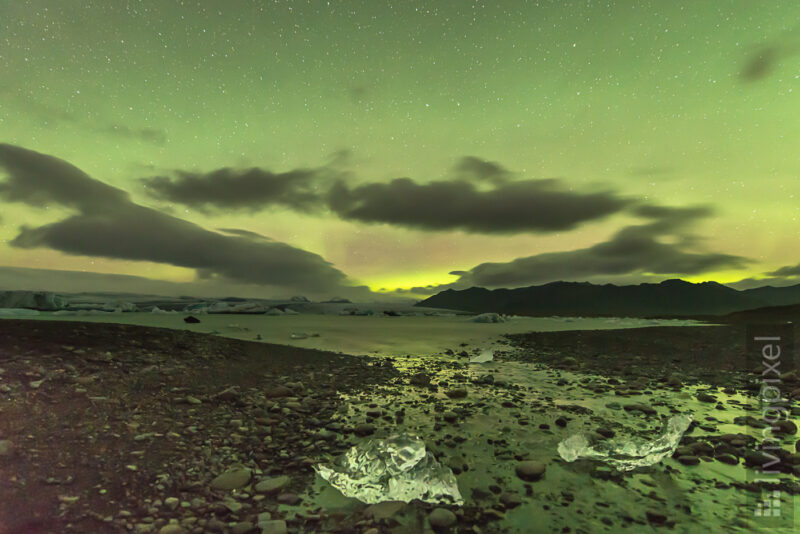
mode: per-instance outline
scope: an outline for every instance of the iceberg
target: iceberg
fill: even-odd
[[[313,466],[317,473],[345,496],[358,499],[368,504],[375,504],[386,501],[399,501],[410,502],[415,499],[431,503],[464,504],[453,471],[440,464],[426,447],[423,440],[410,434],[398,434],[385,439],[374,439],[353,447],[337,459],[331,467],[321,465]]]
[[[664,458],[673,454],[681,438],[690,425],[693,417],[689,415],[679,415],[669,418],[661,434],[655,440],[647,440],[638,438],[606,440],[592,445],[586,435],[581,433],[573,435],[560,442],[557,449],[559,454],[565,461],[570,462],[583,458],[603,461],[620,471],[629,471],[639,467],[654,465]]]
[[[67,305],[67,301],[63,298],[51,292],[41,291],[33,291],[16,290],[12,291],[0,291],[0,308],[9,309],[18,309],[22,308],[33,309],[43,311],[54,311],[64,309]]]
[[[0,308],[0,317],[21,317],[36,316],[40,314],[38,310],[22,308]]]
[[[210,314],[263,314],[268,311],[270,307],[258,302],[250,301],[232,301],[218,301],[208,305],[206,311]]]
[[[472,322],[481,323],[500,323],[506,321],[505,317],[497,313],[484,313],[471,318]]]

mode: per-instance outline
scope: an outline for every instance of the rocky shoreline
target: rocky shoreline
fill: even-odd
[[[281,510],[289,506],[300,510],[301,494],[313,478],[312,466],[322,454],[336,454],[346,449],[354,430],[331,420],[341,393],[350,393],[385,382],[397,372],[391,367],[354,357],[288,347],[245,342],[171,330],[109,324],[0,320],[0,529],[1,533],[38,532],[271,532],[329,530],[349,531],[348,521],[324,516],[323,511],[305,510],[287,515]]]
[[[494,352],[494,362],[468,363],[484,349],[463,343],[440,354],[398,358],[360,357],[238,340],[184,331],[114,324],[5,320],[0,325],[0,532],[127,532],[163,534],[215,532],[273,534],[315,532],[367,533],[464,532],[523,532],[532,522],[564,532],[586,532],[611,528],[680,529],[691,523],[744,532],[753,526],[741,504],[763,489],[748,478],[763,461],[750,432],[745,404],[752,393],[741,365],[744,332],[738,326],[647,328],[625,330],[545,332],[506,336],[514,343]],[[342,496],[314,474],[313,465],[326,463],[364,440],[386,437],[401,430],[423,437],[428,450],[456,475],[465,503],[459,506],[395,502],[368,505]],[[555,450],[560,440],[581,431],[597,442],[627,435],[650,439],[659,424],[678,412],[695,416],[673,457],[635,471],[617,472],[598,461],[565,462]],[[782,476],[775,486],[791,498],[800,493],[796,427],[789,421],[782,430]],[[733,518],[719,519],[713,510],[718,506]],[[790,402],[791,415],[800,416],[800,407]]]

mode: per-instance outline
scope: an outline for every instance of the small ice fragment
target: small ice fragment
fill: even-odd
[[[315,471],[346,497],[356,498],[368,504],[374,504],[386,501],[399,501],[410,502],[415,499],[432,503],[462,504],[463,500],[455,477],[451,469],[440,464],[426,447],[422,439],[409,434],[400,434],[382,440],[374,439],[353,447],[335,461],[333,466],[315,465]]]
[[[307,333],[301,332],[290,333],[290,338],[299,340],[302,339],[306,339],[310,336]]]
[[[690,425],[693,417],[689,415],[679,415],[672,417],[668,420],[662,433],[655,440],[647,440],[639,438],[619,439],[602,441],[596,444],[590,444],[588,437],[581,433],[573,435],[560,442],[558,446],[558,452],[565,461],[572,462],[580,458],[592,459],[603,461],[621,471],[627,471],[640,467],[650,466],[659,462],[664,458],[673,454],[681,438]]]
[[[494,358],[494,352],[490,349],[484,349],[479,355],[474,357],[470,358],[469,363],[484,363],[492,361]]]

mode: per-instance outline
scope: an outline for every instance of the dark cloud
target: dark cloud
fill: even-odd
[[[321,179],[322,171],[301,169],[282,173],[277,173],[257,168],[242,170],[236,170],[229,168],[222,168],[206,174],[178,171],[177,176],[173,178],[162,176],[145,179],[144,182],[150,195],[159,199],[182,204],[201,210],[218,209],[239,209],[255,211],[271,206],[281,206],[304,212],[320,209],[323,200],[317,191],[316,181]]]
[[[600,219],[620,211],[632,202],[611,192],[579,193],[566,190],[559,180],[523,180],[497,185],[488,190],[480,190],[474,183],[464,180],[453,180],[419,184],[408,178],[399,178],[387,183],[372,183],[351,188],[342,182],[336,183],[329,193],[329,208],[343,219],[372,223],[384,223],[426,230],[460,230],[483,233],[507,233],[528,231],[547,232],[573,229],[583,222]]]
[[[24,227],[10,245],[23,248],[46,247],[72,254],[157,262],[194,269],[205,275],[245,283],[292,287],[315,293],[356,289],[349,285],[346,276],[318,255],[281,243],[213,232],[191,223],[133,203],[125,192],[95,180],[79,169],[60,159],[11,145],[0,144],[0,165],[8,174],[7,180],[0,185],[0,196],[10,201],[20,201],[36,207],[54,203],[77,209],[79,213],[61,221],[37,227]]]
[[[452,271],[460,278],[456,282],[432,288],[415,288],[415,293],[431,293],[450,288],[461,288],[475,286],[495,288],[500,287],[518,287],[560,280],[584,280],[593,278],[614,276],[693,275],[717,269],[738,268],[745,266],[750,261],[739,256],[691,250],[689,246],[697,240],[687,233],[692,224],[712,213],[708,207],[673,208],[654,206],[638,207],[639,215],[653,220],[649,223],[622,228],[610,239],[587,248],[561,252],[544,253],[503,263],[484,263],[466,271]]]
[[[0,164],[8,174],[5,182],[0,183],[0,195],[9,201],[23,202],[31,205],[42,206],[53,203],[76,209],[82,212],[98,213],[115,210],[131,203],[127,193],[92,178],[82,171],[60,159],[12,145],[0,143]]]
[[[776,277],[796,277],[800,276],[800,264],[792,266],[785,266],[773,271],[765,274]]]
[[[754,82],[768,77],[777,66],[783,55],[781,48],[777,46],[772,45],[759,48],[750,55],[744,65],[740,73],[740,80],[747,82]]]
[[[600,219],[618,212],[633,203],[611,191],[581,193],[568,190],[561,180],[545,179],[508,181],[512,174],[497,163],[466,156],[455,166],[453,179],[421,184],[407,178],[399,178],[386,183],[370,183],[349,187],[342,178],[345,174],[333,164],[314,169],[301,169],[278,174],[259,168],[238,171],[226,167],[207,173],[177,172],[175,177],[160,176],[143,180],[151,196],[158,199],[182,204],[204,210],[213,208],[257,211],[272,206],[280,206],[304,212],[323,212],[326,208],[343,219],[371,223],[383,223],[425,230],[460,230],[483,233],[548,232],[573,229],[583,222]]]

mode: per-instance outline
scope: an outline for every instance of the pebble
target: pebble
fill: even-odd
[[[183,534],[187,531],[180,525],[176,523],[171,523],[164,526],[159,530],[159,534]]]
[[[354,427],[354,432],[357,436],[364,437],[373,434],[375,431],[375,425],[368,423],[360,423]]]
[[[287,526],[285,520],[271,520],[267,521],[261,522],[260,521],[259,526],[261,529],[261,534],[287,534]]]
[[[12,450],[12,444],[10,440],[0,440],[0,457],[10,455]]]
[[[301,502],[301,498],[296,494],[287,492],[288,493],[282,493],[277,497],[277,501],[281,504],[292,505],[296,505]]]
[[[677,460],[684,465],[698,465],[700,461],[698,457],[693,455],[684,455],[678,457]]]
[[[281,475],[283,476],[267,478],[262,480],[255,485],[255,491],[268,494],[277,493],[290,483],[290,477]]]
[[[243,521],[235,524],[232,528],[231,531],[232,534],[246,534],[256,531],[256,526],[251,522],[247,521]]]
[[[250,481],[251,475],[251,470],[244,468],[239,468],[237,469],[233,469],[222,474],[213,479],[210,484],[213,489],[231,490],[240,488],[246,485]]]
[[[169,497],[164,500],[164,505],[168,508],[173,511],[177,509],[180,503],[179,499],[174,497]]]
[[[467,395],[467,390],[464,388],[455,388],[447,391],[446,394],[447,396],[454,399],[461,398],[465,398]]]
[[[537,461],[522,461],[517,464],[515,471],[519,478],[526,481],[537,481],[544,475],[546,468],[544,463]]]
[[[784,420],[776,422],[773,426],[773,433],[784,434],[789,434],[793,435],[797,433],[797,427],[795,423],[789,420]]]
[[[661,512],[654,510],[646,510],[646,516],[649,522],[655,524],[664,524],[667,519],[666,515]]]
[[[445,529],[450,527],[456,523],[456,515],[451,511],[444,508],[436,508],[430,513],[428,517],[431,527],[435,529]]]
[[[713,396],[709,394],[704,392],[701,392],[697,394],[697,399],[701,402],[712,403],[717,401],[717,399]]]
[[[740,462],[737,457],[731,454],[724,453],[717,456],[716,459],[721,462],[732,465],[736,465]]]
[[[504,505],[506,509],[512,509],[522,504],[522,501],[518,495],[514,493],[508,492],[503,492],[499,498],[500,502]]]

